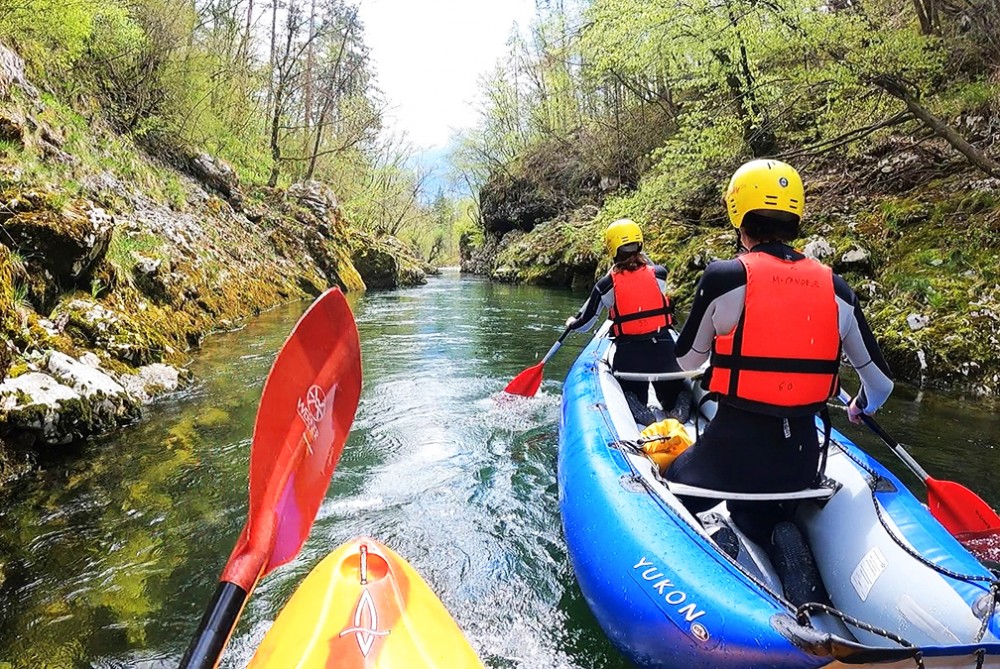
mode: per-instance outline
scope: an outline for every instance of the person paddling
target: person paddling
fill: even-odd
[[[681,454],[666,473],[670,481],[731,492],[785,492],[803,489],[817,482],[825,462],[825,443],[820,443],[815,422],[817,412],[825,413],[827,400],[839,392],[838,369],[842,351],[857,372],[863,386],[848,408],[851,421],[860,422],[860,413],[872,414],[885,402],[893,387],[890,371],[864,317],[858,298],[846,282],[829,268],[789,247],[788,243],[797,238],[804,205],[804,189],[801,178],[791,166],[775,160],[754,160],[740,167],[732,177],[724,198],[730,220],[737,232],[740,254],[736,259],[712,262],[704,271],[697,288],[691,312],[675,346],[679,365],[690,371],[711,360],[703,385],[719,400],[716,415],[694,445]],[[787,513],[779,503],[727,502],[733,521],[749,538],[766,548],[770,546],[772,530]],[[685,498],[684,503],[694,514],[712,507],[718,500]]]
[[[578,313],[566,321],[566,327],[574,331],[587,331],[594,325],[602,308],[607,308],[612,325],[611,332],[616,344],[612,365],[613,371],[650,374],[680,371],[674,352],[674,341],[670,331],[673,324],[673,311],[666,289],[667,269],[653,263],[642,253],[643,239],[641,228],[630,219],[619,219],[610,224],[605,232],[605,243],[614,263],[609,272],[596,283],[588,299]],[[673,410],[683,387],[683,381],[654,381],[653,387],[659,402],[665,413]],[[649,383],[644,381],[619,380],[626,397],[633,394],[634,414],[646,414]],[[638,421],[649,423],[651,416],[635,415]]]

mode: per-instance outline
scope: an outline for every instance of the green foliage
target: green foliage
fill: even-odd
[[[865,143],[840,138],[845,132],[858,131],[856,139],[884,137],[890,130],[865,130],[901,112],[901,104],[875,84],[882,76],[904,81],[917,92],[938,90],[947,74],[949,47],[960,38],[946,36],[948,26],[938,22],[934,31],[920,22],[910,0],[860,0],[842,8],[840,3],[825,4],[819,12],[813,0],[784,0],[778,3],[749,0],[695,0],[681,4],[626,0],[596,0],[580,10],[573,6],[541,13],[528,38],[515,37],[507,58],[485,82],[482,120],[475,133],[468,135],[461,155],[474,184],[482,185],[490,173],[517,170],[520,161],[553,138],[583,163],[605,149],[592,128],[600,128],[623,147],[612,159],[593,162],[614,168],[602,173],[622,177],[622,187],[635,188],[629,173],[643,173],[640,197],[611,200],[617,215],[652,216],[672,211],[680,219],[702,219],[708,209],[701,205],[720,192],[726,175],[748,157],[787,154],[794,157],[838,149],[848,153],[863,150]],[[942,109],[975,109],[995,95],[993,84],[986,77],[965,83],[938,102]]]
[[[131,271],[139,256],[155,258],[165,258],[163,248],[164,242],[156,236],[149,234],[131,234],[116,228],[113,232],[106,256],[109,262],[116,267],[121,275],[130,276]]]
[[[130,18],[127,4],[117,0],[76,0],[69,2],[62,0],[13,0],[0,7],[0,33],[10,39],[31,67],[35,76],[56,79],[66,74],[90,48],[112,51],[123,47],[140,35]]]

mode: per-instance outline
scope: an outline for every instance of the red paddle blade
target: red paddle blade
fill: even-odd
[[[354,318],[342,293],[336,288],[321,295],[302,316],[278,354],[264,386],[253,435],[250,471],[250,507],[248,521],[223,573],[221,580],[237,584],[249,592],[260,577],[295,557],[307,537],[349,433],[358,403],[361,385],[360,343]]]
[[[971,553],[981,560],[989,560],[995,563],[1000,563],[1000,529],[995,529],[978,532],[968,532],[955,535],[959,542]]]
[[[928,506],[933,516],[953,535],[964,533],[976,533],[992,531],[1000,531],[1000,516],[983,500],[970,490],[955,482],[928,477],[926,481],[928,492]]]
[[[504,391],[510,394],[531,397],[535,395],[539,389],[542,381],[544,362],[541,362],[523,371],[508,384]]]

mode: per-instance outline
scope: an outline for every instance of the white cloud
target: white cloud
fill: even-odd
[[[480,76],[488,72],[503,53],[515,21],[523,29],[527,28],[535,9],[534,0],[361,0],[359,15],[365,27],[365,39],[371,50],[380,85],[392,106],[387,124],[405,130],[417,147],[443,146],[455,130],[471,126],[476,120],[474,102],[478,94],[477,82]]]

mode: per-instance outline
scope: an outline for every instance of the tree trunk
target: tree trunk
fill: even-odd
[[[973,146],[952,127],[934,115],[925,107],[919,103],[917,94],[906,83],[891,75],[879,75],[872,78],[872,83],[904,102],[907,108],[912,114],[937,135],[945,140],[960,153],[973,165],[991,177],[1000,178],[1000,164]]]
[[[939,23],[937,0],[912,0],[921,28],[921,33],[925,35],[937,34]]]
[[[280,166],[281,154],[279,138],[279,133],[281,113],[281,98],[283,94],[283,82],[280,82],[278,88],[275,92],[275,97],[271,122],[270,137],[270,146],[272,161],[272,167],[268,182],[269,187],[276,187],[280,173]]]
[[[316,0],[312,0],[310,7],[309,32],[306,59],[304,88],[303,141],[303,154],[308,152],[310,141],[310,130],[313,111],[314,52],[315,26]]]
[[[254,0],[248,0],[248,6],[244,32],[240,52],[241,60],[245,62],[248,58],[249,52],[249,46],[251,39],[252,17],[254,4]]]
[[[277,57],[276,48],[277,50],[277,13],[279,0],[272,0],[272,16],[270,38],[269,77],[268,93],[266,105],[269,109],[273,102],[275,87],[275,83],[274,79]]]

